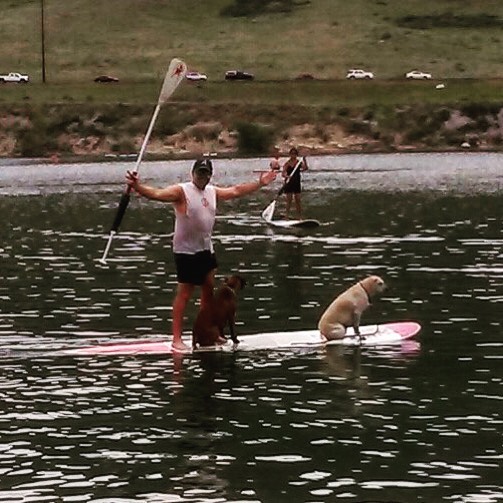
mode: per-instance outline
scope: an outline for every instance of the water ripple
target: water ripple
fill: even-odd
[[[116,186],[107,183],[105,192],[65,193],[58,181],[42,197],[0,197],[1,214],[17,216],[15,222],[4,218],[0,227],[0,357],[2,364],[0,384],[0,501],[199,501],[439,501],[494,502],[502,499],[501,367],[501,254],[500,195],[478,190],[488,181],[479,180],[461,197],[450,190],[421,191],[406,182],[404,192],[371,185],[380,174],[371,158],[338,159],[325,173],[322,159],[315,159],[320,172],[306,175],[305,212],[325,223],[318,228],[294,234],[271,231],[260,219],[260,212],[277,193],[276,186],[225,206],[216,224],[215,246],[219,260],[218,279],[231,272],[244,273],[249,283],[239,300],[237,333],[315,328],[319,315],[336,294],[368,273],[384,275],[390,288],[365,314],[364,323],[374,324],[384,320],[416,319],[424,326],[419,338],[398,346],[371,349],[331,348],[183,357],[164,355],[85,357],[55,356],[59,350],[124,340],[166,340],[169,331],[176,277],[170,253],[172,224],[165,206],[133,200],[106,267],[98,264],[117,202]],[[427,157],[419,181],[429,187],[435,177],[445,184],[466,158]],[[187,335],[199,305],[196,301],[187,307]],[[398,165],[392,174],[402,177],[415,169]],[[345,190],[360,182],[369,190]],[[249,177],[242,169],[228,178]],[[18,190],[22,192],[33,180],[25,179]],[[165,182],[166,175],[151,173],[154,179]],[[498,157],[492,174],[501,171]],[[447,165],[428,166],[432,159]],[[325,190],[335,181],[338,190]],[[113,176],[99,165],[106,178]]]

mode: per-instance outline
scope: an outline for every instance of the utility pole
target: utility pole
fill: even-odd
[[[46,77],[45,58],[45,28],[44,23],[44,0],[40,0],[41,14],[41,49],[42,71],[42,81],[45,85],[46,81]]]

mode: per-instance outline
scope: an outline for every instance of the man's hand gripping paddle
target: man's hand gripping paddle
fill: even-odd
[[[289,176],[288,177],[279,191],[275,199],[265,208],[261,214],[262,218],[267,222],[272,221],[275,209],[277,199],[283,194],[290,180],[295,173],[300,167],[304,159],[299,159],[299,160]]]
[[[173,58],[166,73],[159,97],[158,102],[153,114],[145,136],[134,168],[134,172],[138,173],[143,156],[145,150],[161,107],[172,95],[184,77],[187,71],[187,66],[181,59]],[[117,233],[121,223],[130,200],[131,187],[128,185],[120,200],[116,215],[111,228],[107,244],[102,257],[99,262],[105,265],[107,256],[111,246],[114,235]]]

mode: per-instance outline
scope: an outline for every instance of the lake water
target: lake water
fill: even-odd
[[[379,349],[336,348],[208,355],[195,357],[147,356],[66,357],[57,354],[58,350],[111,341],[157,338],[168,333],[176,279],[170,248],[173,222],[171,206],[134,199],[113,245],[107,268],[99,264],[129,163],[50,165],[9,162],[0,167],[0,501],[4,502],[462,502],[489,503],[503,501],[503,346],[502,329],[503,275],[501,197],[503,154],[419,154],[313,158],[304,182],[305,216],[324,222],[318,229],[299,232],[274,232],[261,223],[260,212],[275,196],[280,183],[242,200],[221,204],[214,239],[220,266],[219,276],[238,271],[249,281],[239,303],[239,334],[313,328],[325,306],[342,290],[368,273],[384,276],[390,289],[363,317],[366,324],[397,320],[418,320],[424,327],[416,343]],[[216,162],[215,182],[226,184],[247,180],[266,163],[266,159]],[[185,180],[190,162],[142,164],[142,176],[157,185]],[[193,303],[188,310],[187,332],[198,307]]]

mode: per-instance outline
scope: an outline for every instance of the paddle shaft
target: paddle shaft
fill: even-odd
[[[174,57],[170,64],[163,83],[157,104],[151,119],[134,167],[134,172],[138,173],[143,156],[161,107],[173,93],[185,74],[187,69],[184,62]],[[117,233],[127,208],[130,200],[131,187],[128,185],[121,197],[115,218],[112,225],[107,243],[102,257],[99,261],[103,264],[105,264],[114,236]]]
[[[142,159],[148,142],[152,132],[153,128],[161,107],[161,105],[157,104],[152,117],[138,156],[135,164],[134,171],[137,175],[138,174]],[[112,225],[111,230],[117,232],[119,228],[128,205],[130,200],[131,187],[128,185],[120,200],[118,210],[116,216]]]
[[[100,262],[105,264],[114,236],[118,231],[128,206],[130,201],[131,187],[128,185],[121,197],[115,217],[113,222],[111,228],[107,244]],[[134,167],[134,171],[138,173],[145,150],[161,107],[158,103],[151,119],[151,120]]]

